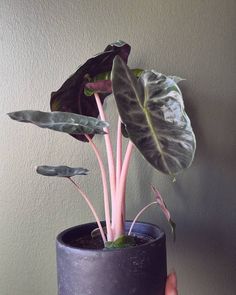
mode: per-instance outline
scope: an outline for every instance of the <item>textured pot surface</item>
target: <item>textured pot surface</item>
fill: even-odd
[[[57,260],[58,282],[58,295],[153,295],[164,295],[165,282],[166,278],[166,256],[165,235],[163,231],[154,225],[143,223],[137,223],[134,227],[133,232],[142,235],[152,237],[150,241],[145,244],[128,248],[109,250],[91,250],[75,248],[70,246],[70,241],[76,237],[80,237],[88,234],[97,227],[96,223],[91,223],[74,227],[66,230],[57,236]],[[130,228],[131,222],[126,222],[126,231]]]

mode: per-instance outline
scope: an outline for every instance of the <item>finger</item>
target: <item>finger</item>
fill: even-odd
[[[176,275],[175,273],[171,273],[167,278],[166,286],[165,295],[178,295],[177,288],[177,280]]]

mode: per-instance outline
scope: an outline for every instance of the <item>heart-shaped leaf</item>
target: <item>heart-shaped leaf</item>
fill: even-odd
[[[59,90],[56,91],[51,94],[51,100],[50,102],[51,110],[54,111],[70,112],[83,115],[98,118],[99,113],[94,96],[87,96],[87,94],[91,95],[93,93],[85,90],[85,86],[88,82],[92,81],[94,77],[107,72],[111,72],[114,57],[118,55],[126,62],[127,62],[130,51],[130,46],[126,43],[122,41],[117,41],[107,46],[103,52],[89,59],[71,76],[66,80]],[[79,140],[87,142],[88,141],[84,135],[78,134],[71,134]],[[110,93],[101,93],[100,98],[103,104],[105,97]]]
[[[66,166],[39,166],[36,168],[36,172],[39,174],[46,176],[50,176],[67,177],[71,177],[77,175],[87,175],[88,171],[87,169],[79,167],[74,168]]]
[[[25,111],[20,111],[9,113],[8,112],[8,116],[12,119],[21,122],[31,123],[37,125],[38,127],[51,129],[57,131],[73,134],[105,134],[103,128],[110,126],[107,122],[96,119],[98,118],[84,116],[76,114],[64,112],[45,112],[29,110],[23,110]]]
[[[188,117],[184,110],[184,106],[181,92],[174,80],[162,74],[152,71],[144,71],[138,80],[136,78],[123,61],[117,56],[114,60],[112,74],[112,83],[113,91],[122,121],[125,125],[129,137],[149,163],[162,172],[173,176],[185,168],[189,167],[192,163],[195,151],[195,137]]]

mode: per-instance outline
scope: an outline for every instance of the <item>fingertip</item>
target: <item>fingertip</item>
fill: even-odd
[[[173,289],[169,292],[165,294],[167,295],[178,295],[177,290],[176,289]]]
[[[173,272],[169,274],[167,278],[165,294],[168,295],[178,295],[177,288],[177,279],[176,274],[177,273]]]
[[[173,287],[177,288],[177,277],[175,271],[174,271],[171,273],[170,274],[168,277],[168,280],[169,282],[172,286]]]

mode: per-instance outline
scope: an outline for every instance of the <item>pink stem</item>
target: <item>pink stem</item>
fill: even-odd
[[[120,115],[118,119],[117,134],[117,139],[116,156],[116,198],[117,200],[117,195],[118,185],[120,180],[120,176],[122,167],[122,141],[121,124],[121,120]],[[114,208],[112,211],[112,227],[114,230],[115,224],[115,218],[116,214],[115,209],[115,201],[113,206]]]
[[[94,208],[87,195],[82,191],[78,185],[73,179],[69,177],[68,179],[75,185],[77,189],[80,193],[86,202],[93,214],[97,223],[103,240],[104,244],[106,243],[106,239],[102,226],[95,209]]]
[[[109,198],[107,182],[105,169],[102,161],[101,156],[96,146],[93,142],[91,138],[87,135],[85,135],[94,151],[98,161],[100,168],[102,178],[104,197],[104,202],[105,216],[107,231],[108,242],[109,241],[113,239],[113,236],[111,228],[110,208],[109,203]]]
[[[158,204],[157,201],[155,201],[151,203],[146,206],[137,214],[132,223],[129,230],[128,235],[130,235],[135,224],[137,220],[143,212],[151,206],[155,204]]]
[[[121,124],[121,119],[119,116],[118,120],[117,135],[117,148],[116,157],[117,155],[116,164],[116,182],[118,185],[120,178],[120,177],[122,166],[122,141]]]
[[[125,207],[125,192],[126,184],[128,169],[131,157],[132,151],[134,146],[132,142],[130,141],[129,141],[126,152],[122,167],[119,184],[117,188],[117,198],[116,203],[117,209],[116,213],[115,232],[115,240],[119,237],[124,234],[124,212],[122,211]]]
[[[106,148],[107,154],[108,164],[109,172],[110,186],[112,205],[112,216],[114,216],[115,212],[115,204],[116,184],[116,173],[115,168],[114,159],[111,141],[109,131],[107,127],[103,129],[107,134],[104,135]],[[95,97],[100,116],[101,120],[106,121],[106,120],[103,108],[99,95],[96,93],[95,92]]]

